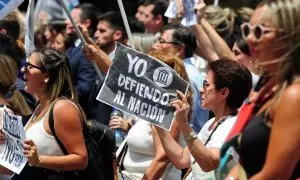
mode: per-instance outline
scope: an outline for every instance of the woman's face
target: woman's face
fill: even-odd
[[[215,85],[214,75],[213,71],[209,70],[206,78],[203,82],[203,87],[204,88],[200,89],[201,97],[201,103],[202,108],[204,108],[210,110],[214,112],[220,102],[219,94],[218,90],[216,90]]]
[[[53,32],[52,32],[50,27],[46,27],[46,29],[44,33],[45,38],[47,41],[51,41],[52,40],[54,36]]]
[[[250,24],[253,28],[257,25],[260,25],[260,29],[263,33],[262,32],[262,37],[259,41],[254,33],[254,29],[253,29],[245,39],[249,45],[252,58],[256,60],[258,60],[258,64],[264,64],[264,63],[275,59],[279,57],[278,53],[274,51],[280,44],[276,41],[277,35],[278,30],[274,28],[274,27],[270,18],[263,18],[264,13],[266,12],[267,8],[266,6],[261,6],[255,10],[251,18],[250,23]]]
[[[66,51],[64,43],[65,38],[64,38],[63,34],[59,33],[60,34],[57,34],[52,44],[51,43],[51,47],[62,53],[64,53]]]
[[[33,53],[29,58],[29,59],[22,71],[24,73],[25,87],[25,91],[31,94],[34,94],[41,91],[45,86],[46,84],[46,74],[43,67],[40,65],[39,61],[40,61],[39,57],[37,53]]]
[[[254,67],[251,61],[251,57],[241,51],[237,45],[237,43],[234,43],[234,47],[233,45],[232,51],[235,56],[237,61],[241,64],[248,68],[251,72],[254,71]]]

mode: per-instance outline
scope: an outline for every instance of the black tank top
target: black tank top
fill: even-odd
[[[265,117],[262,112],[262,114],[257,116],[253,116],[244,130],[242,136],[240,146],[240,163],[244,168],[247,174],[248,178],[258,173],[262,169],[265,162],[269,142],[270,132],[270,127],[267,126],[265,122]],[[300,178],[300,162],[299,160],[294,170],[290,179],[295,180],[296,178]]]

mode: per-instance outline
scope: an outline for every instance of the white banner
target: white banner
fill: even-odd
[[[25,47],[26,57],[29,58],[29,57],[34,50],[36,49],[34,43],[34,14],[35,0],[29,0],[29,2],[26,15],[26,25],[25,42]]]
[[[9,13],[18,7],[24,0],[0,0],[0,20],[2,19]]]
[[[2,117],[2,125],[1,129],[5,135],[6,142],[0,146],[0,164],[13,172],[18,174],[21,172],[25,165],[27,161],[22,151],[23,149],[23,144],[25,139],[25,135],[24,128],[22,124],[22,117],[20,116],[12,115],[8,113],[5,108],[3,112]]]

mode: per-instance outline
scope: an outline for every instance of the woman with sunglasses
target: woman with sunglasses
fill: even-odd
[[[258,63],[267,73],[268,80],[260,89],[256,88],[257,92],[252,94],[248,99],[256,106],[249,118],[246,127],[240,130],[242,132],[239,141],[239,146],[237,149],[240,155],[240,164],[244,169],[248,178],[255,180],[276,179],[295,179],[300,178],[300,113],[299,109],[300,103],[300,65],[299,61],[300,53],[300,0],[268,0],[258,6],[251,18],[250,23],[246,23],[241,26],[242,30],[243,36],[250,46],[252,57],[257,59]],[[241,168],[236,168],[232,172],[230,179],[235,179],[238,173]],[[242,110],[239,116],[246,115]]]
[[[0,122],[2,125],[2,115],[5,109],[8,113],[17,115],[26,116],[30,115],[31,113],[30,109],[26,103],[25,100],[22,95],[16,87],[15,83],[17,76],[17,65],[14,60],[9,57],[5,55],[1,54],[0,57]],[[0,167],[0,178],[1,180],[10,179],[10,175],[3,175],[6,174],[12,174],[12,172],[5,168],[1,166]],[[2,130],[0,133],[0,144],[3,144],[5,142],[5,138],[3,135]],[[0,146],[0,151],[4,151],[3,146]]]
[[[86,168],[88,156],[82,131],[82,121],[84,114],[79,106],[76,102],[76,95],[71,77],[69,62],[66,56],[52,49],[41,49],[33,52],[23,70],[25,82],[25,91],[32,94],[35,94],[38,99],[38,103],[34,112],[30,119],[25,126],[26,138],[23,147],[23,152],[28,160],[28,164],[19,175],[15,175],[13,179],[30,179],[34,180],[47,179],[51,177],[55,179],[61,179],[65,175],[60,171],[65,171],[82,170]],[[54,132],[50,131],[49,123],[50,115],[53,117],[55,133],[69,154],[64,154],[61,147],[53,136]]]
[[[189,180],[204,179],[209,177],[208,172],[212,173],[215,179],[224,179],[224,175],[217,174],[215,170],[218,166],[220,154],[220,149],[224,142],[227,135],[236,121],[236,116],[238,109],[250,92],[252,85],[251,74],[247,68],[232,60],[218,60],[208,64],[208,74],[206,79],[203,83],[203,89],[199,90],[201,91],[202,107],[212,111],[216,117],[208,121],[197,135],[190,126],[188,120],[188,114],[190,106],[185,96],[180,92],[178,93],[181,99],[172,102],[172,106],[176,109],[174,124],[178,126],[186,140],[187,147],[183,148],[172,138],[170,133],[156,126],[156,128],[162,144],[168,157],[175,166],[179,169],[187,168],[191,166],[191,173],[185,178]]]

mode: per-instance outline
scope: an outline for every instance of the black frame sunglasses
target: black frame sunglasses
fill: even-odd
[[[32,64],[28,62],[26,62],[24,66],[25,67],[25,71],[29,70],[28,67],[32,67],[37,69],[43,72],[47,72],[45,68],[44,67],[40,67]]]

